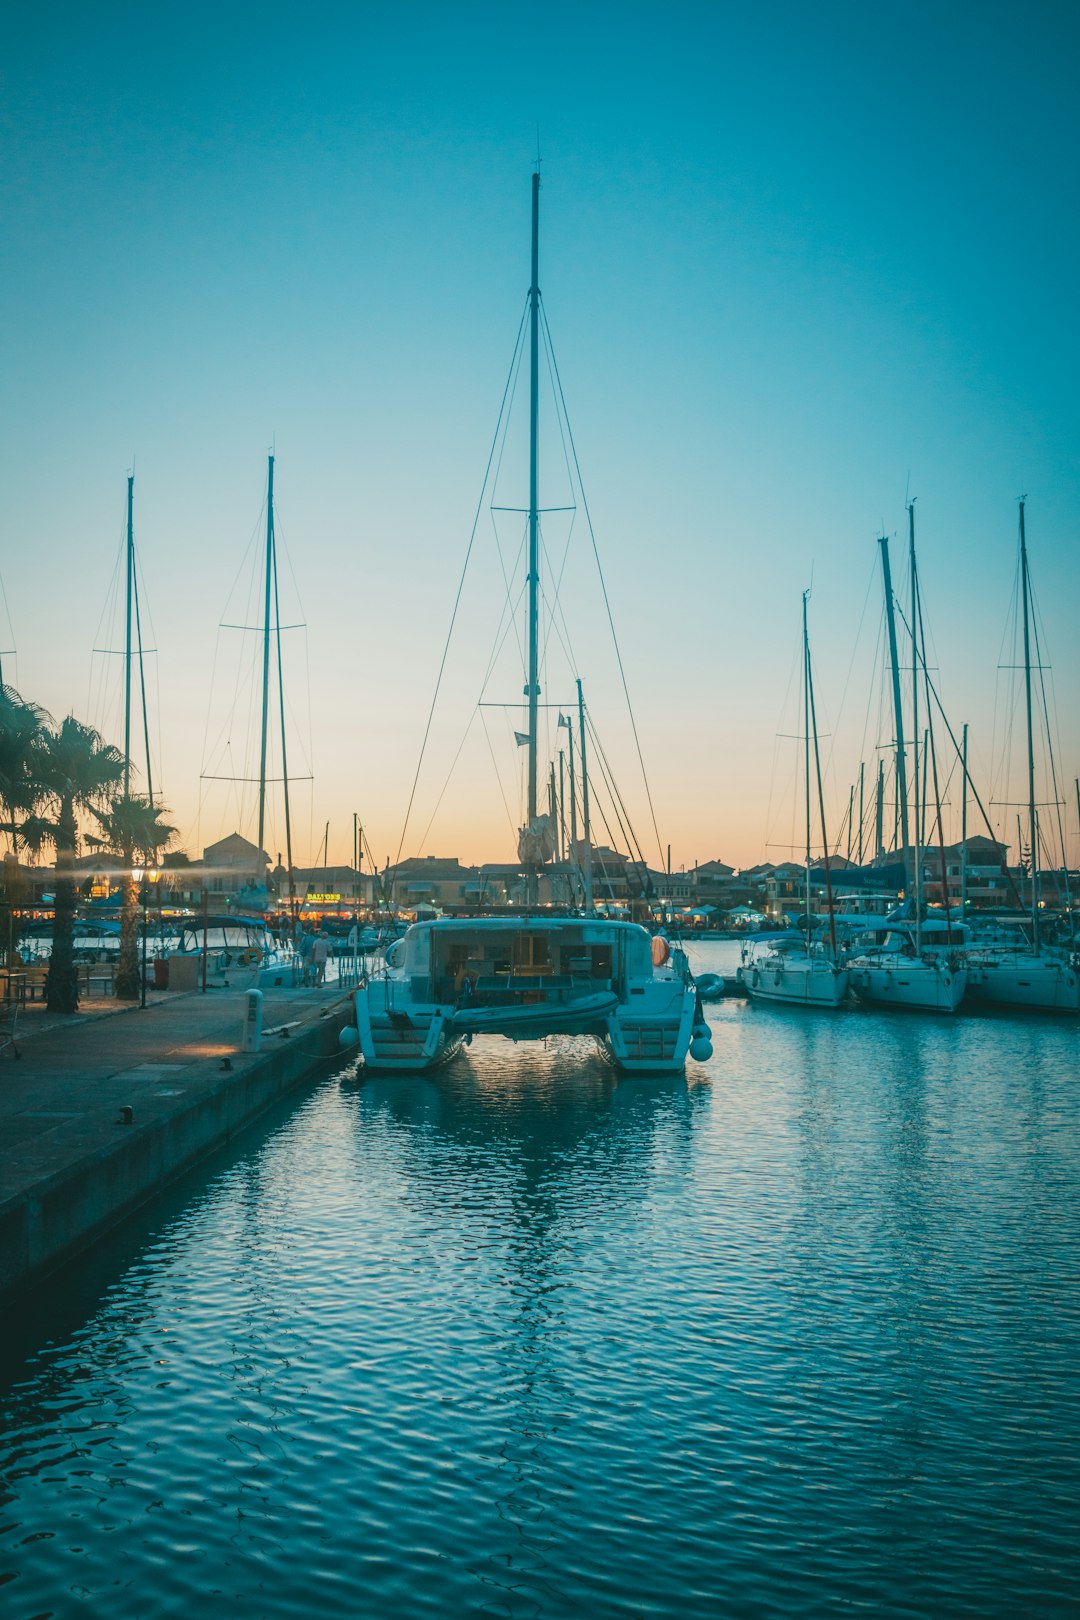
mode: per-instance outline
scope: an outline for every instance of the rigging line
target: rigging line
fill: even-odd
[[[555,595],[551,610],[553,614],[560,600],[562,584],[577,516],[576,503],[569,508],[572,513],[556,584]],[[573,476],[566,438],[566,426],[562,412],[556,410],[555,416],[571,500],[574,498]],[[548,369],[549,383],[553,396],[557,395],[553,373],[553,355],[546,320],[542,328],[544,351]],[[551,629],[550,622],[544,643],[544,655],[546,660],[548,643],[550,639]]]
[[[567,423],[567,433],[572,453],[574,468],[588,530],[599,574],[606,612],[615,648],[617,661],[642,774],[661,866],[663,865],[663,847],[659,832],[649,783],[620,648],[588,503],[584,488],[573,432],[569,420],[561,378],[552,343],[551,348],[551,361],[557,387],[559,401]],[[541,312],[543,323],[547,329],[546,314],[541,300]],[[551,344],[550,330],[547,341]]]
[[[552,631],[550,619],[556,611],[561,611],[561,593],[566,566],[576,521],[576,508],[569,526],[558,575],[556,581],[555,592],[549,612],[549,622],[544,641],[543,650],[543,658],[546,664],[548,648]],[[544,555],[548,558],[548,551],[545,543],[544,548]]]
[[[876,569],[872,566],[869,574],[866,593],[864,599],[851,656],[842,691],[833,732],[826,755],[825,772],[827,778],[832,768],[834,752],[837,746],[848,693],[861,638],[867,610],[876,579]]]
[[[860,742],[859,757],[860,761],[865,760],[867,749],[867,740],[870,728],[870,715],[876,690],[878,701],[878,714],[875,735],[880,736],[882,723],[882,697],[880,680],[875,678],[880,672],[880,656],[875,659],[874,674],[868,684],[866,710],[864,714],[863,730]],[[883,639],[885,611],[883,605],[879,610],[879,624],[876,644],[879,654]]]
[[[774,800],[778,795],[778,789],[780,742],[787,739],[787,734],[779,732],[774,734],[765,830],[767,846],[772,838]],[[792,659],[780,715],[786,717],[790,711],[793,686],[801,670],[801,635],[793,646]],[[776,805],[776,815],[779,820],[786,803],[786,796]],[[793,798],[793,817],[797,807]],[[798,847],[794,843],[780,847]],[[782,718],[780,724],[786,724],[786,718]],[[792,834],[795,829],[792,822]]]
[[[146,688],[141,627],[140,594],[138,580],[138,570],[135,577],[134,603],[139,666],[140,691],[143,714],[143,724],[146,758],[147,797],[152,810],[154,801],[151,762],[149,728],[146,699]]]
[[[1067,873],[1067,866],[1065,836],[1062,814],[1061,796],[1058,788],[1056,763],[1051,733],[1045,674],[1042,657],[1039,633],[1039,610],[1032,591],[1029,572],[1029,595],[1032,605],[1031,619],[1037,666],[1039,673],[1039,685],[1046,737],[1045,756],[1049,762],[1051,784],[1060,849],[1062,868]],[[1068,880],[1066,875],[1066,891],[1068,896],[1069,889]]]
[[[952,728],[935,685],[929,676],[929,672],[924,670],[926,678],[926,686],[934,700],[957,757],[962,761],[963,757],[961,747]],[[966,771],[966,781],[982,817],[991,841],[1002,842],[996,838],[986,809],[975,785],[969,766]],[[1006,863],[1003,862],[1003,870],[1020,910],[1024,909],[1024,902]],[[896,609],[905,630],[911,635],[902,607],[897,602]]]
[[[510,605],[510,613],[504,626],[501,618],[496,632],[498,639],[493,648],[476,703],[481,704],[493,671],[510,632],[517,624],[516,614],[527,588],[527,581],[523,581],[516,599]],[[515,703],[513,707],[520,707],[520,703]]]
[[[569,528],[557,579],[554,596],[549,605],[547,592],[541,587],[545,603],[548,607],[548,621],[543,644],[543,659],[545,668],[555,615],[561,614],[569,642],[569,631],[561,604],[561,593],[564,574],[574,527],[573,517]],[[541,531],[540,538],[544,558],[548,563],[548,573],[554,577],[554,570],[550,565],[550,555]]]
[[[493,472],[488,479],[483,493],[490,491],[492,501],[498,487],[525,350],[524,335],[530,302],[526,299],[516,341],[514,358],[512,362],[513,381],[508,400],[504,405],[498,426],[502,429],[497,461]],[[503,581],[505,597],[509,600],[511,589],[511,579],[516,573],[519,559],[527,540],[528,524],[523,525],[523,533],[510,575],[507,572],[494,506],[489,504],[489,514]],[[520,632],[515,624],[515,636],[523,669],[525,664],[525,654]]]
[[[453,606],[450,623],[439,666],[435,690],[426,723],[399,843],[395,868],[399,864],[435,710],[470,560],[472,553],[498,441],[498,434],[506,404],[513,368],[513,362],[505,386],[495,433],[490,451]]]
[[[518,573],[518,564],[524,553],[528,535],[528,525],[524,526],[515,556],[512,570],[507,571],[495,521],[492,516],[492,526],[495,533],[496,547],[503,579],[504,597],[500,610],[500,629],[502,622],[502,616],[511,600],[511,583]],[[513,625],[518,655],[523,670],[525,666],[525,652],[519,625],[515,619]],[[521,598],[520,592],[510,611],[515,612]]]
[[[624,815],[628,831],[627,842],[632,850],[636,850],[638,857],[647,868],[647,862],[640,842],[633,828],[629,814],[622,796],[617,787],[614,774],[594,725],[591,715],[586,707],[586,724],[602,765],[602,772],[607,780],[615,812],[621,823]],[[621,806],[622,816],[618,815]]]
[[[422,854],[430,831],[473,725],[479,709],[474,708],[465,727],[430,816],[419,843],[417,853]]]
[[[481,722],[497,782],[507,819],[512,835],[516,833],[516,829],[513,817],[510,811],[494,751],[487,726],[486,717],[480,709]]]
[[[619,825],[622,842],[626,845],[630,859],[634,858],[636,839],[627,830],[619,811],[618,796],[601,753],[600,760],[600,778],[607,790],[613,813]],[[593,736],[593,742],[597,741],[590,725],[590,732]],[[604,817],[610,838],[612,837],[610,829]],[[611,847],[615,847],[613,838]],[[640,859],[640,848],[637,852]],[[599,795],[596,802],[599,803]]]

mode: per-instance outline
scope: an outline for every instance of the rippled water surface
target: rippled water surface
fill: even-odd
[[[619,1081],[581,1045],[484,1042],[433,1078],[361,1080],[347,1067],[149,1218],[14,1329],[33,1349],[7,1358],[0,1400],[0,1611],[9,1616],[189,1616],[198,1612],[285,1616],[1063,1615],[1080,1610],[1080,1100],[1076,1026],[1044,1020],[791,1012],[726,1003],[711,1010],[716,1056],[678,1081]],[[723,947],[700,947],[697,967],[721,966]]]

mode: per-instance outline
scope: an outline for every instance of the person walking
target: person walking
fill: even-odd
[[[330,952],[329,942],[325,935],[321,934],[315,937],[312,949],[312,964],[314,971],[315,985],[320,986],[325,983],[327,964]]]

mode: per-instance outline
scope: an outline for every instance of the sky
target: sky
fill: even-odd
[[[540,12],[502,6],[8,7],[0,68],[2,163],[0,633],[4,678],[57,717],[71,711],[121,739],[116,571],[133,466],[155,782],[190,854],[235,828],[255,837],[253,790],[209,778],[254,774],[257,637],[218,625],[254,622],[268,451],[274,449],[283,623],[283,657],[296,864],[351,860],[355,814],[378,861],[418,853],[510,860],[522,807],[520,607],[493,662],[517,589],[520,515],[482,512],[418,777],[417,766],[528,287],[530,178],[540,140],[542,293],[623,666],[615,656],[583,507],[545,516],[544,703],[570,706],[581,676],[591,718],[645,855],[680,867],[718,857],[736,866],[799,853],[800,597],[807,590],[830,838],[838,838],[861,761],[869,781],[893,730],[881,695],[879,534],[905,574],[908,499],[914,498],[931,667],[953,727],[969,722],[973,780],[1012,840],[1024,766],[1010,618],[1022,494],[1071,858],[1080,861],[1074,779],[1080,771],[1078,332],[1076,318],[1079,12],[1069,3],[552,6]],[[525,374],[520,374],[492,503],[527,504]],[[572,485],[546,376],[541,398],[541,504],[570,505]],[[958,836],[961,793],[942,746],[946,830]],[[283,847],[279,789],[268,813],[267,849]]]

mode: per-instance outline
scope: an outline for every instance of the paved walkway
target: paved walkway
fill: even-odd
[[[28,1005],[17,1029],[21,1061],[8,1050],[0,1055],[0,1204],[114,1145],[126,1128],[120,1110],[132,1108],[136,1124],[145,1124],[219,1082],[225,1059],[239,1071],[260,1060],[241,1053],[246,1005],[245,990],[218,988],[202,993],[152,993],[145,1009],[113,1001],[87,1001],[68,1019],[48,1014],[41,1003]],[[265,989],[262,1054],[330,1011],[347,993],[335,983],[321,988]]]

